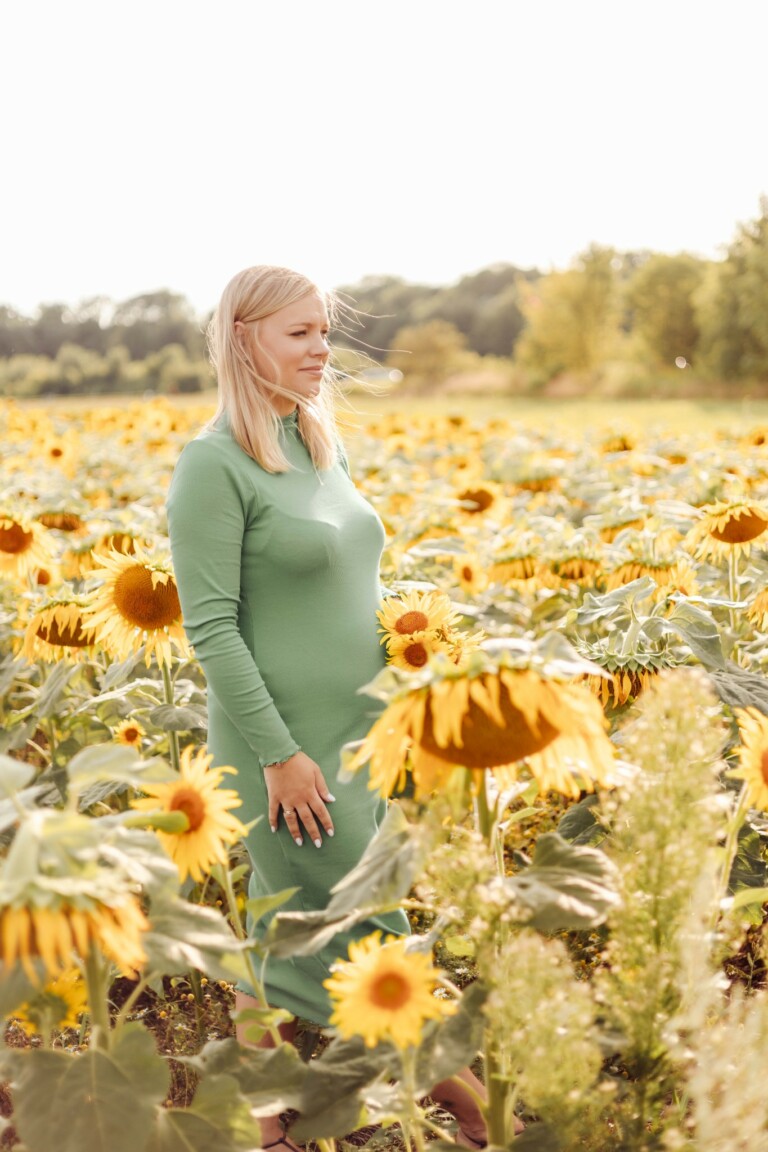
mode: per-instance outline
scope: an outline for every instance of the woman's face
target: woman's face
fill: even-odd
[[[259,344],[269,359],[261,357],[256,349],[257,367],[264,378],[292,391],[307,399],[317,396],[320,390],[324,367],[330,354],[328,341],[329,319],[324,301],[317,293],[311,292],[299,300],[282,308],[259,321],[256,330]],[[286,415],[295,408],[295,402],[289,398],[276,395],[270,397],[279,414]]]

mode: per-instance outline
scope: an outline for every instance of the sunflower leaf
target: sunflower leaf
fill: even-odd
[[[711,669],[709,673],[720,699],[732,707],[744,708],[752,706],[768,716],[768,678],[761,673],[746,670],[729,660],[724,667]]]
[[[375,836],[368,845],[359,863],[332,888],[332,897],[327,909],[331,915],[352,911],[362,905],[373,906],[389,904],[398,901],[407,895],[421,866],[425,851],[419,829],[408,822],[399,806],[392,804],[388,809],[385,817]]]
[[[251,1116],[248,1101],[242,1094],[236,1081],[232,1076],[221,1074],[206,1077],[197,1088],[192,1104],[185,1108],[163,1110],[158,1114],[154,1131],[145,1152],[209,1152],[213,1147],[219,1152],[235,1152],[261,1146],[260,1130],[257,1121]]]
[[[248,970],[244,955],[245,948],[253,946],[253,942],[241,942],[234,937],[224,917],[214,908],[190,903],[178,897],[163,893],[158,900],[153,900],[150,912],[150,928],[141,939],[147,955],[147,970],[164,973],[181,972],[196,969],[215,979],[234,980],[248,980]]]
[[[187,1065],[204,1078],[226,1074],[236,1080],[241,1093],[247,1097],[253,1115],[269,1115],[291,1108],[298,1108],[301,1102],[301,1095],[308,1069],[295,1048],[288,1044],[273,1048],[251,1048],[240,1045],[236,1040],[230,1038],[222,1041],[209,1041],[198,1054],[187,1057],[179,1057],[179,1061]]]
[[[311,955],[323,948],[337,933],[345,931],[378,911],[362,906],[347,913],[332,914],[328,909],[311,912],[297,912],[277,913],[263,939],[264,946],[272,956],[281,957]]]
[[[642,629],[649,638],[655,640],[671,633],[679,636],[698,660],[708,668],[724,668],[725,664],[719,630],[712,616],[689,602],[677,601],[667,617],[651,616],[643,621]]]
[[[576,618],[578,625],[593,623],[602,618],[613,615],[620,609],[624,610],[622,614],[628,614],[630,603],[639,602],[650,596],[657,584],[651,577],[644,576],[610,592],[597,596],[590,593],[585,593],[582,605],[577,609]]]
[[[572,845],[556,833],[545,833],[538,838],[532,864],[519,873],[506,880],[505,885],[512,896],[525,907],[529,914],[525,922],[543,932],[594,927],[604,922],[611,908],[618,904],[615,867],[604,853],[595,848]]]
[[[4,755],[0,755],[0,795],[10,798],[11,796],[25,788],[33,778],[36,770],[34,766]]]
[[[56,1132],[56,1146],[59,1152],[131,1152],[145,1147],[157,1112],[168,1089],[169,1071],[168,1063],[156,1054],[154,1038],[142,1025],[126,1025],[107,1052],[95,1048],[77,1055],[49,1049],[23,1050],[14,1060],[14,1122],[28,1152],[51,1152],[51,1132]]]
[[[485,1021],[482,1009],[488,995],[488,988],[476,981],[468,986],[461,998],[456,1012],[442,1021],[427,1025],[417,1051],[416,1077],[419,1086],[425,1093],[437,1082],[453,1075],[463,1067],[470,1064],[482,1046]]]
[[[301,1118],[292,1128],[292,1135],[297,1139],[342,1137],[359,1126],[363,1117],[361,1090],[381,1076],[398,1076],[400,1060],[391,1045],[381,1044],[374,1049],[366,1048],[360,1036],[347,1040],[335,1040],[318,1059],[311,1061],[305,1081],[299,1106]]]
[[[208,724],[207,712],[203,707],[193,705],[181,706],[162,704],[151,709],[148,714],[148,718],[151,723],[166,731],[186,732],[198,729],[206,729]]]

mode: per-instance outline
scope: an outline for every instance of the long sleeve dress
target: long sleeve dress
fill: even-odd
[[[237,813],[244,823],[262,817],[245,840],[252,865],[248,894],[253,898],[296,886],[300,891],[279,910],[315,911],[327,906],[330,889],[357,864],[383,818],[386,803],[368,788],[367,771],[345,783],[337,782],[342,744],[364,737],[380,709],[378,701],[357,692],[385,663],[374,616],[380,599],[379,565],[385,534],[377,513],[355,488],[341,454],[334,467],[316,472],[293,414],[281,420],[282,445],[293,470],[275,474],[267,472],[236,444],[225,420],[187,443],[177,461],[167,500],[170,543],[186,632],[208,682],[208,747],[217,765],[233,765],[239,774],[232,781],[244,803]],[[323,983],[334,960],[346,957],[349,943],[377,929],[399,935],[409,931],[405,914],[398,912],[369,920],[336,937],[315,956],[267,960],[262,974],[269,1003],[322,1025],[327,1023],[331,1007]],[[263,766],[287,759],[299,748],[318,763],[336,801],[329,805],[336,833],[317,849],[306,834],[298,847],[281,818],[277,833],[270,832]],[[264,921],[248,926],[257,939],[267,927]]]

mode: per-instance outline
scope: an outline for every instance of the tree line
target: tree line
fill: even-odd
[[[584,388],[611,388],[617,393],[643,387],[651,377],[672,384],[684,367],[701,383],[735,388],[768,382],[768,198],[761,199],[759,217],[739,227],[722,260],[706,260],[688,253],[622,252],[594,245],[578,256],[567,270],[547,272],[498,263],[446,286],[415,285],[395,276],[373,276],[338,290],[342,308],[334,336],[342,366],[353,372],[379,365],[398,369],[412,385],[431,386],[449,377],[468,378],[488,371],[512,389],[535,391],[566,377]],[[115,392],[198,392],[215,384],[205,354],[205,329],[210,316],[198,316],[185,296],[164,289],[115,302],[101,295],[75,305],[45,304],[32,317],[0,305],[0,393],[13,396]]]

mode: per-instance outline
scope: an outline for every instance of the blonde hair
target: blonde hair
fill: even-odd
[[[314,292],[324,300],[332,321],[335,315],[336,301],[332,294],[324,293],[303,274],[278,266],[258,265],[243,270],[232,278],[226,286],[207,330],[208,354],[218,379],[218,404],[216,412],[205,427],[214,427],[226,414],[234,439],[244,451],[269,472],[286,472],[292,467],[280,445],[281,420],[268,397],[269,392],[298,401],[298,429],[316,468],[330,468],[337,459],[339,437],[336,428],[335,408],[336,386],[333,371],[326,365],[319,394],[310,402],[275,381],[267,380],[256,368],[255,353],[266,363],[273,363],[259,342],[259,321]],[[249,339],[239,339],[235,327],[236,320],[249,325]]]

